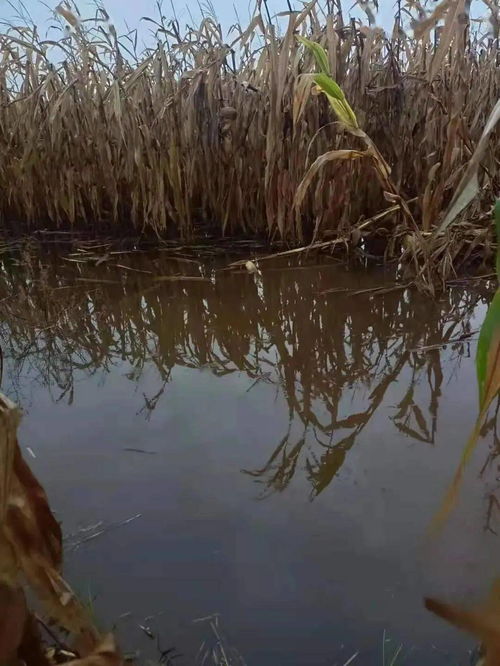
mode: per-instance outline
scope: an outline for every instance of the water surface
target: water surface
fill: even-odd
[[[381,270],[351,271],[330,260],[320,265],[293,266],[284,260],[264,264],[261,276],[170,260],[165,253],[108,256],[105,261],[67,261],[58,256],[25,252],[20,263],[5,257],[0,282],[2,305],[3,389],[26,410],[20,432],[22,449],[45,488],[66,536],[66,572],[74,587],[91,602],[103,628],[115,625],[124,648],[141,651],[141,660],[158,656],[157,641],[182,653],[176,664],[192,664],[201,644],[212,639],[209,623],[193,621],[218,613],[220,630],[250,666],[340,665],[359,650],[358,664],[380,664],[384,631],[389,653],[402,643],[405,664],[468,664],[471,641],[426,612],[421,604],[424,593],[467,602],[484,593],[495,577],[499,553],[496,419],[493,414],[462,487],[459,505],[439,539],[426,542],[425,532],[450,480],[475,417],[476,399],[474,357],[478,327],[489,295],[483,284],[470,289],[457,284],[435,302],[411,290],[365,291],[391,282]],[[177,274],[208,277],[207,281],[171,281]],[[154,640],[140,626],[150,628]]]

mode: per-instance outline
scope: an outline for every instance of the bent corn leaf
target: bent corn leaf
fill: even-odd
[[[319,156],[310,167],[303,178],[298,187],[294,199],[294,206],[298,215],[304,199],[314,178],[325,165],[331,162],[336,161],[356,160],[367,156],[366,152],[354,150],[344,150],[339,150],[329,151]]]
[[[344,93],[335,80],[331,78],[327,54],[323,47],[317,43],[300,36],[297,36],[298,41],[311,51],[314,56],[320,72],[314,76],[314,81],[318,87],[327,97],[335,113],[341,122],[351,129],[358,129],[358,125],[356,115],[348,103]]]
[[[336,82],[330,77],[324,74],[318,74],[313,78],[316,84],[327,97],[334,111],[341,122],[351,129],[358,129],[357,119],[343,92]]]
[[[314,75],[314,80],[317,86],[327,95],[341,102],[345,102],[346,100],[345,96],[342,90],[338,84],[329,76],[323,73]]]
[[[297,35],[297,40],[309,50],[313,55],[317,63],[319,70],[326,75],[330,75],[330,68],[327,54],[323,47],[319,44],[313,41],[301,36]]]

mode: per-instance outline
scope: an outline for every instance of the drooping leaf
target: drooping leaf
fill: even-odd
[[[322,73],[315,75],[314,80],[316,84],[327,97],[333,109],[340,121],[350,128],[354,129],[358,128],[357,118],[349,104],[343,92],[336,82],[328,75]]]
[[[466,466],[474,450],[480,435],[482,421],[479,416],[465,446],[458,466],[453,478],[447,490],[443,500],[437,512],[433,518],[430,528],[430,532],[435,534],[442,528],[456,503],[460,487],[462,481]]]
[[[308,170],[297,189],[294,200],[294,205],[298,215],[305,196],[311,184],[313,179],[320,170],[329,162],[341,160],[355,160],[366,156],[366,152],[354,150],[335,150],[326,152],[318,157]]]
[[[314,80],[317,86],[326,94],[341,102],[344,102],[346,98],[342,90],[338,84],[328,75],[323,73],[319,73],[314,76]]]
[[[328,75],[330,74],[330,68],[327,54],[323,47],[319,44],[313,41],[301,36],[297,35],[297,40],[307,48],[308,48],[313,55],[315,59],[319,69],[321,73]]]

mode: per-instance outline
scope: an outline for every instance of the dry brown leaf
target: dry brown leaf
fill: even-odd
[[[28,613],[24,592],[21,587],[12,587],[5,583],[0,582],[0,664],[9,664],[16,655],[23,636],[24,628]]]
[[[500,593],[498,580],[493,585],[490,595],[486,601],[476,607],[468,609],[431,598],[424,599],[426,608],[460,629],[469,633],[482,642],[485,653],[484,666],[499,666],[500,662]]]
[[[114,637],[109,633],[103,640],[93,653],[84,658],[75,660],[68,662],[68,666],[122,666],[124,662],[122,657],[119,652]]]
[[[294,129],[297,129],[297,125],[305,109],[308,100],[310,96],[310,91],[314,82],[313,78],[314,74],[306,73],[299,76],[295,83],[293,102],[293,119]]]
[[[436,27],[438,23],[446,14],[453,0],[445,0],[437,5],[429,16],[414,23],[413,26],[414,35],[416,39],[422,39],[422,37]]]
[[[54,9],[57,13],[64,17],[64,18],[72,27],[76,27],[79,23],[78,17],[72,12],[61,4],[60,4]]]
[[[456,189],[454,196],[438,229],[438,233],[442,233],[471,201],[475,197],[479,190],[479,185],[477,173],[485,152],[488,146],[490,136],[494,130],[500,118],[500,98],[499,98],[489,116],[480,139],[469,162],[466,170]]]
[[[0,489],[3,510],[0,525],[0,569],[3,573],[3,579],[14,588],[16,583],[17,569],[21,571],[43,603],[49,616],[68,631],[92,636],[96,642],[98,635],[90,620],[87,612],[62,577],[60,571],[62,549],[60,528],[49,507],[45,493],[23,460],[17,441],[16,432],[19,421],[19,412],[12,402],[0,394],[0,458],[3,465]]]
[[[446,18],[438,46],[434,54],[428,74],[428,78],[431,83],[442,65],[454,38],[456,35],[456,25],[458,16],[464,11],[464,0],[451,0],[446,14]]]
[[[345,161],[354,160],[367,157],[368,153],[364,151],[352,150],[335,150],[324,153],[315,160],[306,173],[299,185],[296,192],[294,202],[294,206],[298,215],[299,213],[305,196],[315,176],[329,163],[335,161]]]

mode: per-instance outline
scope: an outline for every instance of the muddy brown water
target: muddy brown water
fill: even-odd
[[[393,282],[381,269],[351,271],[336,263],[294,266],[284,260],[263,264],[262,276],[220,271],[155,255],[114,256],[98,266],[24,254],[21,265],[5,257],[0,277],[4,363],[3,388],[25,411],[20,433],[23,452],[44,485],[66,536],[66,574],[105,628],[115,628],[125,650],[139,650],[141,663],[158,657],[158,645],[182,652],[175,664],[194,664],[200,646],[213,647],[215,639],[209,620],[194,621],[217,614],[218,630],[249,666],[342,665],[358,651],[357,664],[382,664],[383,635],[386,639],[386,664],[401,643],[400,664],[469,664],[472,641],[423,610],[424,593],[467,603],[485,593],[497,574],[500,553],[496,422],[493,414],[465,478],[457,508],[438,539],[426,539],[426,530],[451,478],[476,412],[474,357],[478,329],[489,295],[485,285],[453,287],[435,302],[408,289],[379,294],[355,292]],[[206,282],[166,280],[178,274],[209,277]]]

